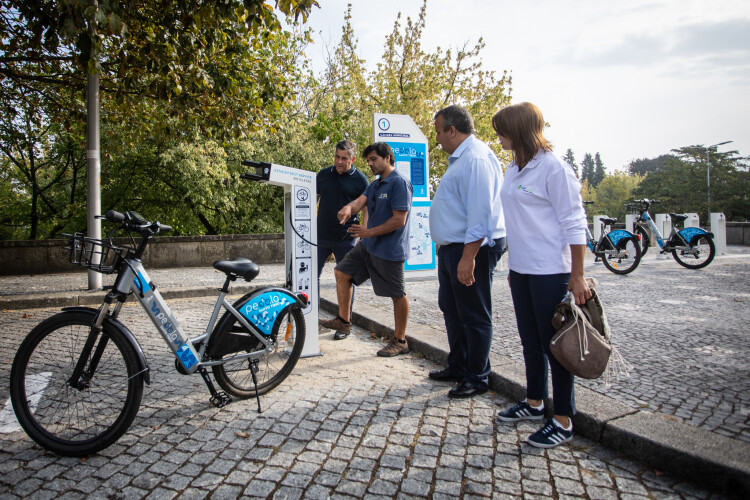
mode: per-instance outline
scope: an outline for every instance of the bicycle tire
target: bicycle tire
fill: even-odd
[[[270,337],[274,344],[274,351],[261,355],[258,366],[259,370],[256,375],[258,380],[257,395],[262,395],[274,389],[288,377],[299,359],[305,342],[305,322],[303,314],[298,307],[290,306],[280,314],[273,327]],[[249,358],[212,366],[212,371],[217,382],[228,394],[241,399],[256,397],[256,392],[252,377]],[[219,328],[211,338],[211,342],[222,347],[236,342],[236,334],[248,335],[240,348],[244,352],[264,349],[263,344],[238,322],[235,317],[230,315],[227,320],[220,323]],[[235,353],[228,353],[222,357],[230,357]],[[241,308],[241,302],[236,308]]]
[[[137,414],[143,394],[143,379],[136,351],[125,336],[115,327],[105,323],[97,344],[106,338],[107,342],[93,378],[89,379],[84,389],[70,387],[68,381],[90,332],[92,315],[75,311],[58,313],[37,325],[24,340],[16,353],[10,373],[11,402],[20,425],[33,440],[44,448],[63,456],[86,456],[97,452],[113,444],[127,431]]]
[[[689,246],[689,252],[685,253],[684,247],[679,247],[672,250],[673,258],[681,265],[689,269],[700,269],[705,267],[711,263],[715,255],[715,245],[711,237],[704,234],[695,237]],[[692,253],[694,247],[698,247],[696,253]]]
[[[616,274],[623,275],[627,274],[635,270],[638,266],[642,257],[640,243],[634,238],[623,238],[618,244],[616,250],[604,250],[602,257],[602,261],[605,267],[610,271]],[[622,251],[626,251],[626,257],[620,257]]]
[[[636,228],[636,234],[640,235],[641,241],[640,239],[641,247],[641,257],[645,256],[648,251],[649,247],[650,247],[651,241],[648,231],[642,226],[638,225]]]

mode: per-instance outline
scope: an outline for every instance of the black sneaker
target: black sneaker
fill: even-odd
[[[549,419],[543,428],[529,436],[527,440],[530,445],[541,448],[551,448],[567,442],[571,441],[573,437],[573,430],[565,430],[555,423],[553,419]]]
[[[544,407],[537,409],[531,407],[525,400],[518,403],[512,407],[498,413],[497,418],[498,421],[507,422],[513,422],[523,420],[540,420],[544,418]]]

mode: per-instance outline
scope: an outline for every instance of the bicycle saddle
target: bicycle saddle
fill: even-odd
[[[604,223],[606,225],[614,224],[617,220],[617,218],[601,218],[600,221]]]
[[[669,216],[674,220],[680,222],[678,221],[683,221],[687,219],[688,217],[688,215],[682,214],[670,213]]]
[[[234,279],[241,277],[246,281],[251,282],[259,273],[260,269],[258,265],[246,258],[237,258],[231,261],[225,260],[214,261],[213,266],[214,268],[225,273],[229,278]]]

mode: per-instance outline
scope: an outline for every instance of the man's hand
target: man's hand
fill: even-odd
[[[356,237],[363,238],[367,238],[369,235],[369,230],[365,226],[357,224],[353,224],[348,228],[347,232],[352,235]]]
[[[343,225],[351,218],[352,214],[352,210],[351,205],[347,204],[337,213],[337,217],[339,221],[339,223]]]
[[[468,286],[472,286],[475,281],[474,274],[475,262],[474,258],[464,255],[460,260],[457,269],[457,278],[463,285]]]

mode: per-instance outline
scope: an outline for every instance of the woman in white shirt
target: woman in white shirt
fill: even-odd
[[[527,396],[525,400],[499,413],[497,419],[502,422],[514,422],[520,420],[542,420],[544,416],[544,399],[548,397],[547,376],[548,364],[552,373],[554,417],[527,439],[532,446],[549,448],[571,440],[573,435],[571,417],[575,412],[573,377],[550,353],[549,345],[554,332],[551,322],[555,307],[570,290],[581,305],[592,295],[584,279],[584,263],[587,223],[580,193],[581,186],[570,166],[552,152],[552,146],[543,135],[545,123],[541,111],[530,102],[504,107],[493,116],[492,123],[503,148],[513,153],[513,160],[506,170],[501,196],[506,223],[508,255],[509,281],[526,368]]]

